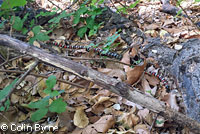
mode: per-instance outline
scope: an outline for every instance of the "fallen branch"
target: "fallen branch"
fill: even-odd
[[[162,102],[156,99],[151,96],[144,94],[142,92],[132,88],[125,83],[111,77],[99,72],[75,62],[68,59],[66,59],[58,55],[54,55],[49,53],[48,52],[38,48],[25,43],[16,39],[10,37],[6,35],[1,35],[0,33],[0,45],[10,47],[21,52],[21,53],[30,55],[42,61],[52,65],[60,68],[64,70],[72,73],[84,79],[91,81],[100,86],[104,88],[125,98],[130,101],[138,104],[145,107],[154,112],[159,113],[167,119],[176,122],[178,125],[185,126],[189,127],[193,132],[198,133],[200,132],[200,125],[197,121],[193,120],[185,115],[173,110],[169,108]]]

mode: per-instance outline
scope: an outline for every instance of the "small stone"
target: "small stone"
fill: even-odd
[[[114,104],[112,107],[116,110],[120,110],[120,104]]]
[[[181,50],[183,46],[181,45],[175,45],[174,48],[176,50]]]
[[[152,50],[153,53],[157,53],[157,50]]]

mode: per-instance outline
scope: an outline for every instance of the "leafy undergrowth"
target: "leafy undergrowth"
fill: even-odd
[[[16,89],[0,108],[1,114],[1,122],[10,123],[12,122],[29,125],[38,124],[45,126],[50,125],[59,128],[54,133],[90,134],[101,133],[133,134],[137,133],[141,134],[158,133],[176,133],[178,128],[173,124],[162,117],[143,107],[142,107],[92,83],[79,78],[73,74],[68,73],[41,62],[34,71],[32,75],[28,75],[20,85]],[[57,9],[55,12],[56,5],[63,9],[70,5],[70,2],[58,1],[52,1],[54,4],[50,2],[37,1],[39,6],[53,12],[41,12],[37,17],[41,17],[56,14],[56,11],[61,13],[48,21],[50,22],[44,26],[36,25],[36,21],[30,20],[30,27],[26,27],[25,23],[28,17],[28,14],[21,18],[17,16],[11,16],[9,25],[3,19],[0,27],[6,31],[11,25],[13,30],[8,31],[26,35],[24,40],[37,47],[44,48],[41,42],[46,43],[46,41],[53,38],[58,44],[64,39],[72,45],[88,45],[94,47],[101,47],[105,53],[110,50],[124,49],[127,45],[120,36],[120,30],[114,29],[98,32],[98,29],[104,26],[104,23],[95,22],[95,17],[101,14],[106,9],[95,7],[95,0],[93,0],[90,6],[83,3],[81,4],[75,3],[71,8],[67,9],[67,13]],[[130,3],[121,2],[107,3],[107,5],[113,9],[117,8],[119,12],[123,13],[123,16],[132,17],[141,16],[133,20],[148,37],[160,37],[163,44],[175,49],[179,50],[183,47],[178,44],[186,39],[195,38],[200,38],[198,29],[186,18],[179,18],[160,12],[161,5],[159,1],[149,2],[130,1]],[[146,65],[146,57],[142,66],[133,67],[109,61],[104,57],[99,60],[94,59],[100,57],[93,52],[88,52],[83,49],[70,51],[56,46],[51,46],[50,51],[55,51],[62,55],[68,55],[67,58],[77,57],[74,60],[127,83],[135,86],[143,92],[163,101],[170,107],[180,112],[181,104],[177,104],[177,97],[181,96],[175,91],[168,92],[162,82],[154,76],[144,73]],[[27,56],[12,61],[0,67],[9,70],[13,70],[13,73],[0,71],[0,89],[0,100],[5,99],[12,87],[16,82],[19,75],[15,70],[24,70],[30,67],[33,63],[35,59]],[[137,51],[132,49],[131,54],[127,52],[123,54],[121,62],[130,64],[130,55],[137,55]],[[200,9],[194,3],[189,7],[192,12],[191,16],[198,15]],[[62,81],[61,79],[77,84],[77,86]],[[157,70],[153,66],[146,69]],[[186,133],[187,129],[182,129],[181,131]],[[18,5],[21,6],[27,3],[25,2]],[[8,10],[6,5],[1,6]],[[96,2],[102,4],[102,0]],[[41,74],[42,76],[33,75],[35,74]],[[48,79],[43,78],[48,75]],[[155,62],[153,59],[149,59]]]

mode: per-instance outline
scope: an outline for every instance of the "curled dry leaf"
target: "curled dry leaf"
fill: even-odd
[[[83,128],[87,126],[89,122],[89,120],[85,113],[83,108],[81,106],[79,109],[78,107],[74,115],[74,125],[80,128]]]
[[[135,83],[139,80],[143,73],[146,66],[146,61],[145,57],[141,57],[144,58],[144,62],[141,66],[137,66],[133,68],[132,68],[128,66],[124,65],[125,72],[127,73],[127,80],[125,81],[126,83],[131,85]],[[137,49],[136,48],[132,48],[131,52],[127,52],[124,54],[122,59],[121,62],[128,64],[130,64],[130,57],[132,57],[136,56],[137,53]]]

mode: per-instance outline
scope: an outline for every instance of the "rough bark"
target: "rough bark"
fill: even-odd
[[[42,61],[52,65],[60,68],[64,70],[72,73],[80,77],[93,82],[98,85],[131,101],[145,107],[154,112],[162,114],[165,118],[175,122],[179,125],[189,127],[192,131],[196,133],[200,132],[200,124],[196,121],[193,120],[185,115],[184,115],[169,108],[162,102],[156,99],[137,90],[132,88],[125,83],[108,76],[92,69],[82,65],[82,64],[66,59],[58,55],[54,55],[49,53],[46,51],[30,45],[18,40],[5,35],[0,35],[0,45],[10,47],[21,52],[21,53],[28,54]]]

